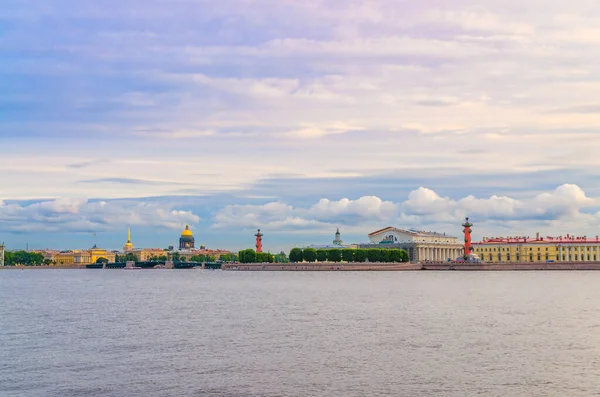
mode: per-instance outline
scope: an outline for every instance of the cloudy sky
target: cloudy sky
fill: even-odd
[[[162,247],[176,243],[181,229],[189,222],[199,242],[213,248],[239,249],[252,246],[255,229],[263,229],[266,249],[276,251],[298,245],[330,242],[337,226],[346,242],[366,241],[368,232],[390,225],[460,234],[460,221],[468,214],[475,224],[475,237],[508,235],[600,234],[600,7],[597,0],[421,0],[223,0],[4,0],[0,15],[0,238],[11,248],[84,248],[95,244],[112,249],[122,246],[129,225],[137,247]]]

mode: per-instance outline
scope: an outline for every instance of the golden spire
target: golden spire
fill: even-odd
[[[131,235],[130,226],[128,229],[127,241],[123,248],[125,250],[123,251],[133,250],[133,245],[131,242]]]

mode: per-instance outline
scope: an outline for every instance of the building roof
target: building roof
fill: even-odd
[[[422,236],[443,237],[453,237],[448,235],[440,233],[427,231],[419,231],[412,229],[402,229],[389,226],[383,229],[378,230],[367,235],[370,237],[388,231],[394,231],[415,236]]]
[[[185,228],[181,234],[181,237],[193,237],[193,232],[189,229],[189,225],[186,225]]]
[[[579,237],[567,235],[565,236],[551,237],[553,236],[529,238],[529,236],[523,237],[499,237],[485,238],[481,241],[472,243],[474,245],[479,245],[494,244],[498,245],[503,244],[554,244],[558,243],[563,244],[577,244],[600,243],[600,239],[598,235],[593,238],[589,238],[586,236]]]

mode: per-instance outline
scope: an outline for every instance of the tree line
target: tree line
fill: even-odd
[[[253,249],[247,249],[239,252],[238,255],[240,263],[288,263],[289,261],[286,254],[282,252],[278,254],[274,254],[263,252],[257,252]]]
[[[49,265],[52,262],[49,260],[44,261],[44,255],[40,253],[21,251],[12,252],[6,251],[4,255],[5,262],[5,266],[16,266],[20,265],[25,266],[39,266],[43,264]]]
[[[321,249],[305,248],[304,250],[299,248],[294,248],[290,251],[289,258],[291,262],[357,262],[409,262],[409,255],[406,250],[398,249]]]

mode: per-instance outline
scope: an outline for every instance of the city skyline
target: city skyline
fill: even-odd
[[[39,4],[9,0],[0,18],[4,56],[0,77],[6,84],[0,97],[0,136],[2,140],[0,206],[0,239],[10,248],[49,248],[122,247],[127,226],[132,228],[134,242],[150,247],[176,246],[180,231],[189,223],[200,246],[237,250],[252,247],[256,228],[265,232],[265,249],[274,252],[294,246],[328,243],[338,226],[346,241],[364,241],[368,232],[388,226],[434,230],[460,236],[460,221],[469,215],[474,223],[474,240],[487,236],[550,234],[600,235],[600,192],[594,143],[600,127],[596,60],[600,55],[600,13],[594,2],[486,1],[424,1],[412,5],[389,0],[347,3],[336,0],[229,2],[106,1],[101,4],[87,0],[73,4],[57,0]]]

